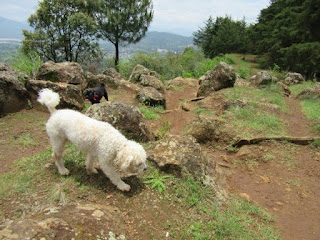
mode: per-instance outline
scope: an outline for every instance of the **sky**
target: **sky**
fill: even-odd
[[[186,36],[192,36],[192,33],[204,26],[205,21],[207,21],[211,15],[214,20],[217,17],[231,16],[233,20],[242,20],[244,17],[247,23],[255,23],[261,10],[269,5],[270,0],[153,0],[154,17],[149,29],[151,31],[157,31],[174,33]],[[29,16],[36,11],[38,4],[38,0],[0,0],[0,16],[8,19],[22,22],[26,22]]]

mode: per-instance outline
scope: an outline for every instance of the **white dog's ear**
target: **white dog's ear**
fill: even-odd
[[[130,165],[130,164],[134,158],[133,156],[128,156],[124,161],[121,166],[121,170],[123,170],[123,171],[127,169]]]

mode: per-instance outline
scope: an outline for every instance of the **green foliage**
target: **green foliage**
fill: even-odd
[[[248,37],[246,30],[246,24],[244,20],[240,21],[236,21],[232,20],[230,16],[222,17],[217,17],[214,22],[211,16],[210,16],[205,24],[207,25],[203,28],[201,28],[193,34],[194,38],[194,44],[202,49],[206,57],[212,58],[220,54],[233,53],[243,53],[247,52],[247,48],[246,44]]]
[[[119,70],[121,74],[124,78],[128,79],[134,67],[138,64],[140,64],[151,70],[155,71],[160,74],[162,80],[173,79],[176,77],[181,76],[187,78],[198,78],[204,75],[207,71],[211,70],[222,61],[232,65],[234,62],[230,57],[226,56],[222,56],[216,57],[212,59],[205,58],[202,52],[193,48],[186,48],[182,54],[177,54],[172,52],[162,55],[158,52],[154,52],[149,54],[140,52],[134,55],[128,59],[121,60],[119,66]]]
[[[153,18],[153,8],[152,1],[148,0],[124,0],[120,1],[116,0],[111,0],[109,1],[98,1],[97,8],[98,6],[98,13],[96,16],[100,34],[106,39],[108,39],[115,47],[115,65],[117,68],[119,61],[119,44],[125,45],[126,44],[135,43],[139,41],[144,37]]]
[[[39,9],[29,17],[28,21],[31,27],[33,27],[34,31],[23,30],[24,37],[22,49],[24,53],[35,52],[45,60],[43,61],[51,60],[55,62],[69,61],[82,62],[88,61],[93,58],[101,56],[101,52],[95,39],[97,29],[95,21],[91,14],[87,5],[89,1],[68,0],[62,2],[58,0],[46,0],[39,2]]]
[[[263,54],[267,53],[267,60],[266,64],[271,67],[276,63],[283,69],[290,69],[290,71],[297,71],[309,76],[318,71],[316,64],[319,60],[319,55],[320,25],[316,22],[320,21],[319,1],[315,0],[285,0],[281,1],[275,1],[267,8],[262,10],[258,19],[258,23],[250,28],[250,33],[251,51],[259,54]]]
[[[24,54],[21,50],[18,55],[14,57],[11,64],[13,68],[17,71],[19,71],[25,73],[28,77],[32,78],[36,77],[35,76],[42,64],[42,60],[40,56],[36,53],[34,52],[30,52],[26,54]]]
[[[151,189],[152,189],[156,188],[160,194],[165,190],[166,190],[166,185],[165,187],[164,181],[169,178],[173,178],[173,176],[171,175],[160,175],[158,170],[154,170],[153,174],[145,177],[146,180],[142,183],[149,184],[151,184]]]
[[[320,55],[320,42],[310,42],[307,43],[294,44],[287,48],[283,48],[279,50],[281,59],[281,66],[290,70],[290,71],[294,71],[312,77],[315,73],[319,74],[320,70],[319,71]]]

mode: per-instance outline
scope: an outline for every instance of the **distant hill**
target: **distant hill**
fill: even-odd
[[[151,32],[147,32],[145,37],[137,44],[133,44],[123,47],[120,46],[120,52],[122,56],[130,55],[140,51],[148,52],[152,52],[156,51],[163,52],[171,51],[178,52],[182,52],[186,46],[192,45],[193,38],[165,32],[159,32],[153,31]],[[0,38],[8,38],[23,39],[22,30],[25,29],[29,30],[32,28],[25,22],[19,22],[0,17]],[[100,46],[103,51],[109,54],[113,55],[115,50],[113,45],[109,42],[105,41],[100,41]]]
[[[156,51],[163,52],[169,51],[182,52],[186,46],[189,46],[193,44],[193,38],[165,32],[159,32],[154,31],[150,32],[147,32],[145,37],[141,41],[136,44],[132,44],[127,46],[120,46],[120,53],[130,53],[130,54],[141,51],[148,52],[152,52]],[[100,42],[101,47],[105,52],[113,54],[114,50],[114,46],[109,42]]]
[[[0,16],[0,38],[17,38],[22,39],[23,37],[22,30],[25,29],[29,30],[31,29],[29,25],[25,22],[19,22],[7,19]]]

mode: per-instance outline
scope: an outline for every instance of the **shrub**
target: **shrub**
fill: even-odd
[[[287,48],[283,48],[279,50],[282,57],[281,60],[281,65],[283,69],[289,68],[290,71],[298,72],[307,76],[308,77],[312,77],[315,72],[319,74],[320,52],[320,42],[310,42],[308,43],[294,44]]]

